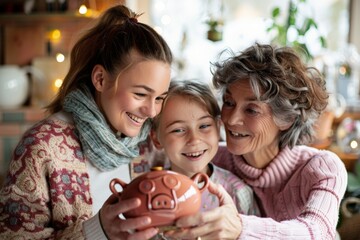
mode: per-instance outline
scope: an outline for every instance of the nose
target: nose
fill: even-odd
[[[200,142],[201,141],[201,137],[200,134],[195,131],[189,131],[188,133],[188,137],[187,144],[190,145],[194,145]]]
[[[155,117],[158,113],[158,111],[156,103],[154,101],[150,101],[143,107],[143,111],[146,116],[150,118],[151,118]]]
[[[237,111],[233,110],[234,111],[227,111],[222,112],[222,117],[221,117],[224,124],[231,125],[242,125],[244,122],[244,120],[241,114]]]

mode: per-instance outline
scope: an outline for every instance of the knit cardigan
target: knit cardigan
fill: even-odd
[[[36,125],[26,132],[16,148],[12,159],[7,177],[3,186],[0,191],[0,239],[84,239],[83,228],[83,222],[92,216],[92,199],[90,195],[89,180],[85,159],[82,153],[79,140],[75,133],[74,125],[58,120],[52,120],[46,119]]]
[[[344,164],[334,153],[305,146],[296,146],[291,149],[287,148],[283,149],[268,166],[263,169],[258,169],[248,165],[242,157],[231,155],[223,146],[219,151],[213,162],[218,165],[233,172],[252,187],[257,197],[262,217],[240,215],[242,223],[242,231],[238,239],[276,239],[323,240],[335,239],[336,227],[338,221],[339,207],[347,186],[347,173]]]

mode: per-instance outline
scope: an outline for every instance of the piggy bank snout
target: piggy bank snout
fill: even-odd
[[[175,207],[175,202],[173,198],[168,196],[164,194],[161,194],[153,198],[151,202],[151,206],[153,210],[164,210],[168,209],[168,210],[176,208]]]
[[[142,180],[139,184],[139,189],[141,193],[145,194],[148,201],[148,208],[151,212],[151,210],[171,210],[176,208],[176,199],[174,195],[173,190],[179,189],[180,183],[174,176],[161,176],[156,178],[150,179],[146,179]]]

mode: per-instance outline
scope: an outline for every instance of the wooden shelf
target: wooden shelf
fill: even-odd
[[[337,125],[341,123],[341,121],[347,117],[349,117],[355,119],[360,119],[360,112],[345,112],[343,115],[338,118],[335,118],[334,120],[334,124]]]
[[[338,155],[339,158],[344,162],[345,166],[348,171],[352,171],[354,169],[355,163],[359,158],[359,155],[352,153],[346,153],[341,150],[339,146],[333,144],[327,149],[333,152]]]
[[[65,13],[45,13],[27,14],[29,15],[23,14],[4,14],[0,15],[0,24],[3,25],[20,25],[18,24],[25,25],[31,25],[35,23],[56,23],[60,22],[63,23],[67,22],[71,22],[71,23],[84,21],[88,22],[90,20],[95,18],[96,14],[94,14],[90,16],[81,15],[77,13],[67,12],[63,12]]]
[[[4,14],[0,15],[0,41],[1,45],[0,52],[0,64],[30,65],[32,61],[35,57],[42,57],[50,55],[56,52],[60,52],[64,54],[68,53],[76,39],[79,35],[82,29],[86,29],[91,26],[95,18],[96,14],[81,15],[75,12],[61,12],[51,13],[43,12],[31,14]],[[51,42],[49,48],[49,31],[53,29],[59,29],[61,32],[61,37],[57,40]]]

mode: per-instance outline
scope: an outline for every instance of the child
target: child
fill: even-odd
[[[258,209],[254,199],[252,190],[240,179],[230,172],[214,165],[211,162],[217,151],[219,142],[220,114],[220,109],[216,99],[209,86],[195,81],[172,81],[167,96],[163,104],[162,110],[158,116],[153,119],[153,128],[151,132],[151,137],[156,148],[163,149],[171,164],[171,170],[185,175],[190,177],[199,172],[205,173],[209,176],[210,180],[223,186],[232,197],[239,212],[248,215],[253,215],[258,213]],[[206,211],[219,206],[219,199],[205,190],[202,195],[202,202],[201,211]]]

